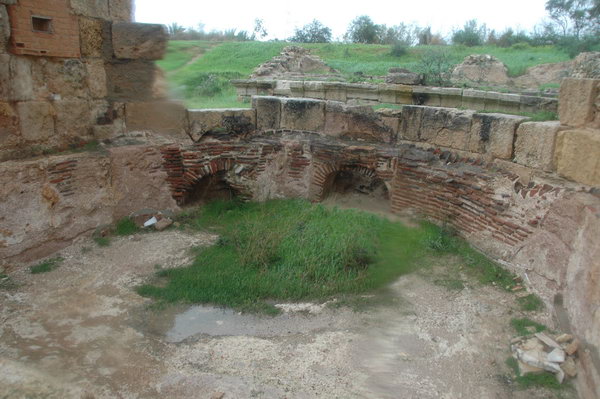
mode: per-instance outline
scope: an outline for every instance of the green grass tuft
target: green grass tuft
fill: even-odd
[[[110,245],[110,238],[108,237],[95,237],[94,240],[98,246],[102,247],[106,247]]]
[[[189,267],[161,270],[155,273],[161,284],[149,284],[138,287],[138,294],[167,302],[186,302],[209,303],[241,309],[270,309],[270,300],[322,300],[338,295],[363,293],[384,286],[399,276],[426,266],[422,259],[438,251],[430,248],[432,239],[440,235],[440,228],[425,223],[419,228],[410,228],[362,211],[328,208],[301,200],[274,200],[261,203],[246,203],[234,201],[215,201],[198,210],[179,216],[178,220],[193,229],[214,231],[221,236],[216,245],[199,250],[194,263]],[[457,237],[451,236],[452,250],[463,256],[469,255],[477,260],[473,268],[484,282],[492,264]],[[453,281],[451,286],[455,287],[459,284]]]
[[[114,234],[118,236],[125,236],[134,234],[140,231],[140,228],[136,225],[134,221],[126,217],[118,221],[115,227]]]
[[[18,285],[11,277],[4,273],[0,273],[0,289],[3,289],[8,290],[16,288]]]
[[[60,257],[51,258],[46,260],[45,261],[34,266],[30,267],[30,271],[32,274],[36,274],[49,272],[59,267],[64,260],[64,258]]]
[[[518,298],[517,301],[520,306],[521,310],[526,311],[538,311],[544,309],[544,304],[542,300],[535,294],[531,294],[524,297]]]
[[[548,328],[541,324],[527,318],[513,318],[510,323],[512,327],[516,330],[517,334],[521,336],[529,335],[540,332],[544,331]],[[530,329],[527,328],[530,327]]]
[[[528,373],[524,375],[520,375],[520,372],[517,360],[512,356],[506,359],[506,364],[512,371],[515,377],[514,380],[516,382],[520,389],[539,388],[546,388],[554,390],[561,390],[570,388],[570,384],[566,382],[560,384],[552,373],[547,372],[539,373]]]

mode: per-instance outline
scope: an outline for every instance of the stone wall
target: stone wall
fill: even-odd
[[[276,197],[301,197],[316,201],[323,200],[333,175],[342,170],[359,170],[383,180],[390,194],[389,209],[393,212],[413,212],[453,227],[474,245],[519,275],[532,291],[541,296],[548,307],[556,312],[561,329],[573,331],[584,343],[579,359],[581,374],[577,384],[583,398],[595,398],[599,395],[600,345],[600,264],[597,260],[600,249],[600,200],[597,140],[600,135],[598,127],[598,80],[565,79],[561,91],[561,122],[531,122],[527,118],[438,107],[406,106],[401,110],[373,111],[370,107],[350,106],[342,102],[265,96],[253,97],[253,110],[244,111],[250,121],[255,120],[254,128],[247,126],[243,133],[228,134],[222,130],[207,127],[194,145],[168,145],[161,149],[173,198],[183,205],[192,199],[189,195],[204,177],[220,173],[241,196],[258,200]],[[220,111],[195,111],[188,113],[198,126],[217,126],[225,115],[243,111],[224,110]]]
[[[82,145],[89,141],[111,139],[126,132],[126,117],[128,104],[151,103],[162,100],[163,95],[155,89],[155,79],[158,73],[153,60],[161,58],[166,46],[167,37],[162,26],[131,23],[132,3],[128,0],[61,0],[57,1],[1,0],[0,5],[0,127],[0,160],[14,159]],[[31,14],[51,18],[51,32],[41,32],[33,30]]]
[[[270,80],[254,80],[232,80],[233,85],[237,88],[238,98],[245,100],[257,95],[278,96],[300,98],[309,98],[338,101],[350,103],[387,103],[405,105],[422,105],[440,107],[453,107],[471,109],[481,111],[518,112],[557,111],[558,103],[557,98],[486,91],[471,89],[432,87],[395,84],[378,84],[308,81]]]

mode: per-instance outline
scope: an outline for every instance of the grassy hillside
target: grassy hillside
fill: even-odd
[[[250,106],[237,101],[235,89],[227,82],[231,79],[244,78],[249,76],[255,67],[280,53],[282,49],[291,43],[279,42],[235,42],[171,41],[165,59],[157,63],[165,70],[174,95],[185,100],[190,108],[212,108]],[[511,76],[518,76],[524,73],[529,67],[541,64],[565,61],[569,59],[567,54],[552,46],[542,47],[516,46],[509,48],[503,48],[492,46],[468,47],[462,46],[419,46],[410,48],[399,58],[391,54],[391,46],[380,45],[348,44],[333,43],[329,44],[303,44],[331,66],[350,78],[357,79],[356,73],[375,76],[385,75],[390,67],[402,67],[415,71],[419,71],[419,62],[423,54],[436,48],[447,52],[451,63],[458,64],[469,54],[491,54],[506,64]]]

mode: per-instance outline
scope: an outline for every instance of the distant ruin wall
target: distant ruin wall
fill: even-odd
[[[131,0],[97,0],[93,1],[73,0],[1,0],[0,5],[0,160],[20,158],[61,149],[77,147],[87,142],[115,137],[125,133],[125,108],[128,103],[153,101],[163,98],[163,93],[154,86],[158,70],[153,61],[162,57],[166,47],[167,36],[162,26],[131,23],[132,5]]]
[[[440,107],[455,107],[483,111],[510,112],[520,112],[557,111],[558,103],[557,98],[468,89],[404,85],[398,84],[379,84],[309,81],[271,80],[251,80],[232,80],[239,98],[243,100],[257,95],[302,98],[308,98],[338,101],[349,103],[387,103],[403,105],[422,105]]]

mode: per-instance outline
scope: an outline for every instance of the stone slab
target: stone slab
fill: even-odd
[[[559,132],[557,137],[555,155],[555,160],[558,174],[568,179],[591,186],[600,187],[600,151],[600,132],[589,129],[573,129]]]
[[[158,133],[166,134],[178,137],[184,137],[187,126],[187,112],[184,106],[178,103],[166,101],[152,101],[148,102],[141,102],[127,103],[125,106],[125,118],[127,131],[152,131]]]
[[[208,133],[216,133],[227,134],[233,136],[245,136],[254,132],[256,128],[256,109],[190,109],[188,112],[188,118],[190,125],[190,130],[195,139]]]
[[[546,171],[552,171],[554,167],[553,159],[556,136],[560,128],[560,122],[551,121],[549,122],[529,122],[521,123],[517,130],[514,151],[514,161],[522,165]]]
[[[280,128],[285,129],[300,130],[318,132],[323,131],[325,124],[325,101],[301,98],[287,98],[281,100],[282,107],[281,114],[281,121]]]
[[[153,62],[142,60],[115,60],[106,64],[107,84],[108,94],[109,98],[119,101],[147,101],[153,98],[153,85],[155,77],[155,66]]]
[[[490,113],[488,114],[477,114],[473,115],[473,121],[470,134],[468,150],[473,152],[489,154],[494,158],[506,159],[507,160],[512,159],[513,153],[513,145],[515,132],[520,124],[529,118],[511,115]]]
[[[261,131],[275,129],[279,129],[281,118],[281,103],[280,98],[271,96],[254,96],[252,99],[252,106],[256,111],[256,120],[257,130]]]
[[[42,142],[55,135],[55,114],[54,109],[49,102],[41,101],[29,101],[25,102],[19,102],[16,107],[20,122],[21,130],[21,135],[23,139],[29,142]]]
[[[562,124],[567,126],[578,127],[588,126],[600,129],[600,79],[579,79],[567,78],[563,80],[560,88],[558,113]]]

